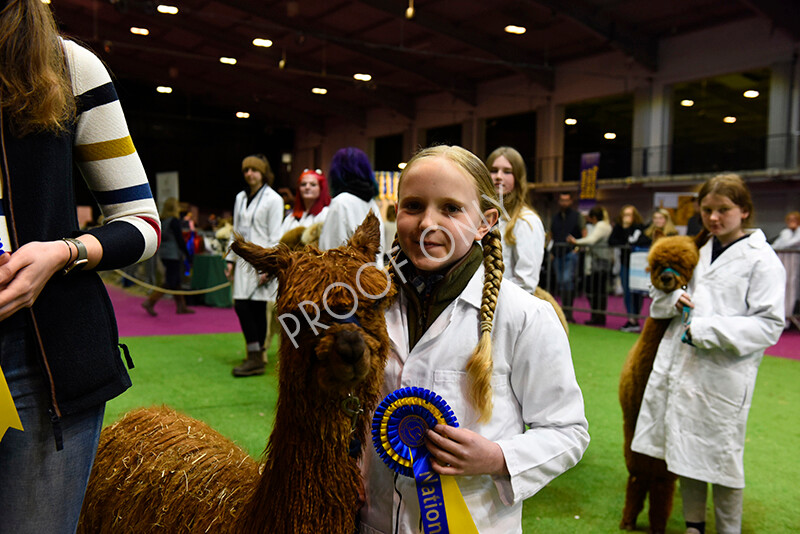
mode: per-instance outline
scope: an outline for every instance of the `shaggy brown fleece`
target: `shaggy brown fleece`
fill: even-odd
[[[635,530],[637,517],[644,507],[644,502],[649,493],[649,532],[653,534],[664,533],[671,510],[676,476],[668,472],[665,461],[634,452],[630,448],[644,392],[660,342],[672,319],[655,319],[648,317],[636,342],[629,352],[621,373],[619,388],[619,397],[623,413],[624,451],[626,466],[629,472],[624,510],[620,528],[624,530]],[[650,277],[653,286],[666,292],[670,292],[687,285],[699,260],[698,248],[692,238],[680,236],[659,238],[648,253]],[[680,274],[665,272],[668,267]]]
[[[367,446],[368,415],[379,402],[384,368],[389,347],[383,311],[394,291],[385,272],[367,265],[374,261],[380,242],[379,220],[370,213],[346,246],[323,252],[312,246],[293,252],[283,245],[269,250],[237,240],[232,249],[260,271],[279,278],[277,308],[282,324],[279,372],[279,395],[274,425],[259,478],[254,462],[243,455],[241,462],[209,463],[201,451],[185,447],[184,440],[203,424],[185,417],[183,428],[160,421],[169,414],[158,414],[146,425],[127,418],[105,432],[85,501],[80,532],[250,533],[301,534],[353,534],[361,484],[357,459],[361,453],[348,454],[354,438]],[[203,435],[218,443],[208,450],[231,450],[232,443],[203,426]],[[355,420],[341,408],[344,400],[358,398],[363,414]],[[353,319],[341,319],[351,310],[356,310]],[[178,430],[165,437],[163,428]],[[204,490],[219,477],[220,483]]]
[[[537,286],[534,293],[535,296],[550,303],[553,307],[567,335],[569,335],[569,329],[567,320],[562,308],[553,296],[548,292],[540,287]]]

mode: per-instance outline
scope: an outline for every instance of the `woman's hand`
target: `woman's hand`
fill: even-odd
[[[481,475],[488,474],[497,475],[508,474],[504,456],[501,447],[497,444],[470,430],[462,428],[457,428],[439,424],[432,430],[428,430],[426,437],[427,447],[436,461],[432,463],[433,470],[441,475]]]
[[[234,268],[235,268],[235,263],[233,262],[226,262],[225,270],[224,272],[225,276],[228,281],[232,281]]]
[[[576,241],[575,237],[570,234],[569,233],[566,237],[566,242],[570,244],[575,244],[576,242]]]
[[[12,254],[5,253],[0,256],[0,320],[3,320],[22,308],[31,307],[52,275],[60,270],[69,260],[71,253],[65,242],[59,240],[46,242],[31,242],[24,245]]]

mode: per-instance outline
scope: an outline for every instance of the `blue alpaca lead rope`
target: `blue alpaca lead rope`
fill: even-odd
[[[682,311],[682,324],[684,328],[683,334],[681,338],[682,342],[693,346],[691,335],[689,331],[689,327],[691,323],[691,307],[684,305]]]
[[[372,428],[373,444],[378,454],[387,466],[398,473],[415,479],[423,530],[425,534],[443,533],[463,534],[478,533],[474,523],[454,478],[450,476],[441,476],[432,469],[432,458],[425,445],[425,433],[439,423],[458,428],[458,422],[452,410],[442,397],[424,388],[406,387],[389,394],[379,405],[373,417]]]

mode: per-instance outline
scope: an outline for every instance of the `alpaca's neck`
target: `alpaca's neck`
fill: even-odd
[[[303,533],[336,532],[349,533],[353,531],[360,474],[357,462],[347,454],[350,440],[349,423],[344,413],[318,413],[306,411],[295,404],[291,406],[279,406],[274,426],[267,449],[268,458],[253,501],[246,511],[247,518],[242,518],[248,527],[245,532]]]

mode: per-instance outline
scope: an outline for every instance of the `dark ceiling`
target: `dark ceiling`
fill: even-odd
[[[157,2],[134,0],[53,0],[52,8],[62,31],[91,46],[104,60],[118,79],[173,87],[173,96],[189,98],[201,105],[242,112],[279,126],[314,125],[333,115],[362,126],[366,123],[366,109],[382,107],[408,119],[414,118],[414,99],[423,95],[443,92],[474,106],[478,83],[517,74],[546,89],[553,86],[553,68],[564,62],[617,49],[648,70],[657,70],[658,41],[666,37],[736,20],[758,17],[769,19],[773,25],[800,40],[800,0],[416,0],[414,19],[406,19],[407,0],[163,0],[179,8],[177,15],[157,13]],[[510,35],[503,30],[508,23],[527,27],[525,35]],[[271,39],[270,49],[252,46],[253,38]],[[355,73],[369,73],[373,80],[361,83],[352,78]],[[148,28],[148,36],[132,35],[130,27]],[[219,57],[236,57],[236,65],[221,64]],[[325,87],[327,95],[311,94],[312,87]]]

